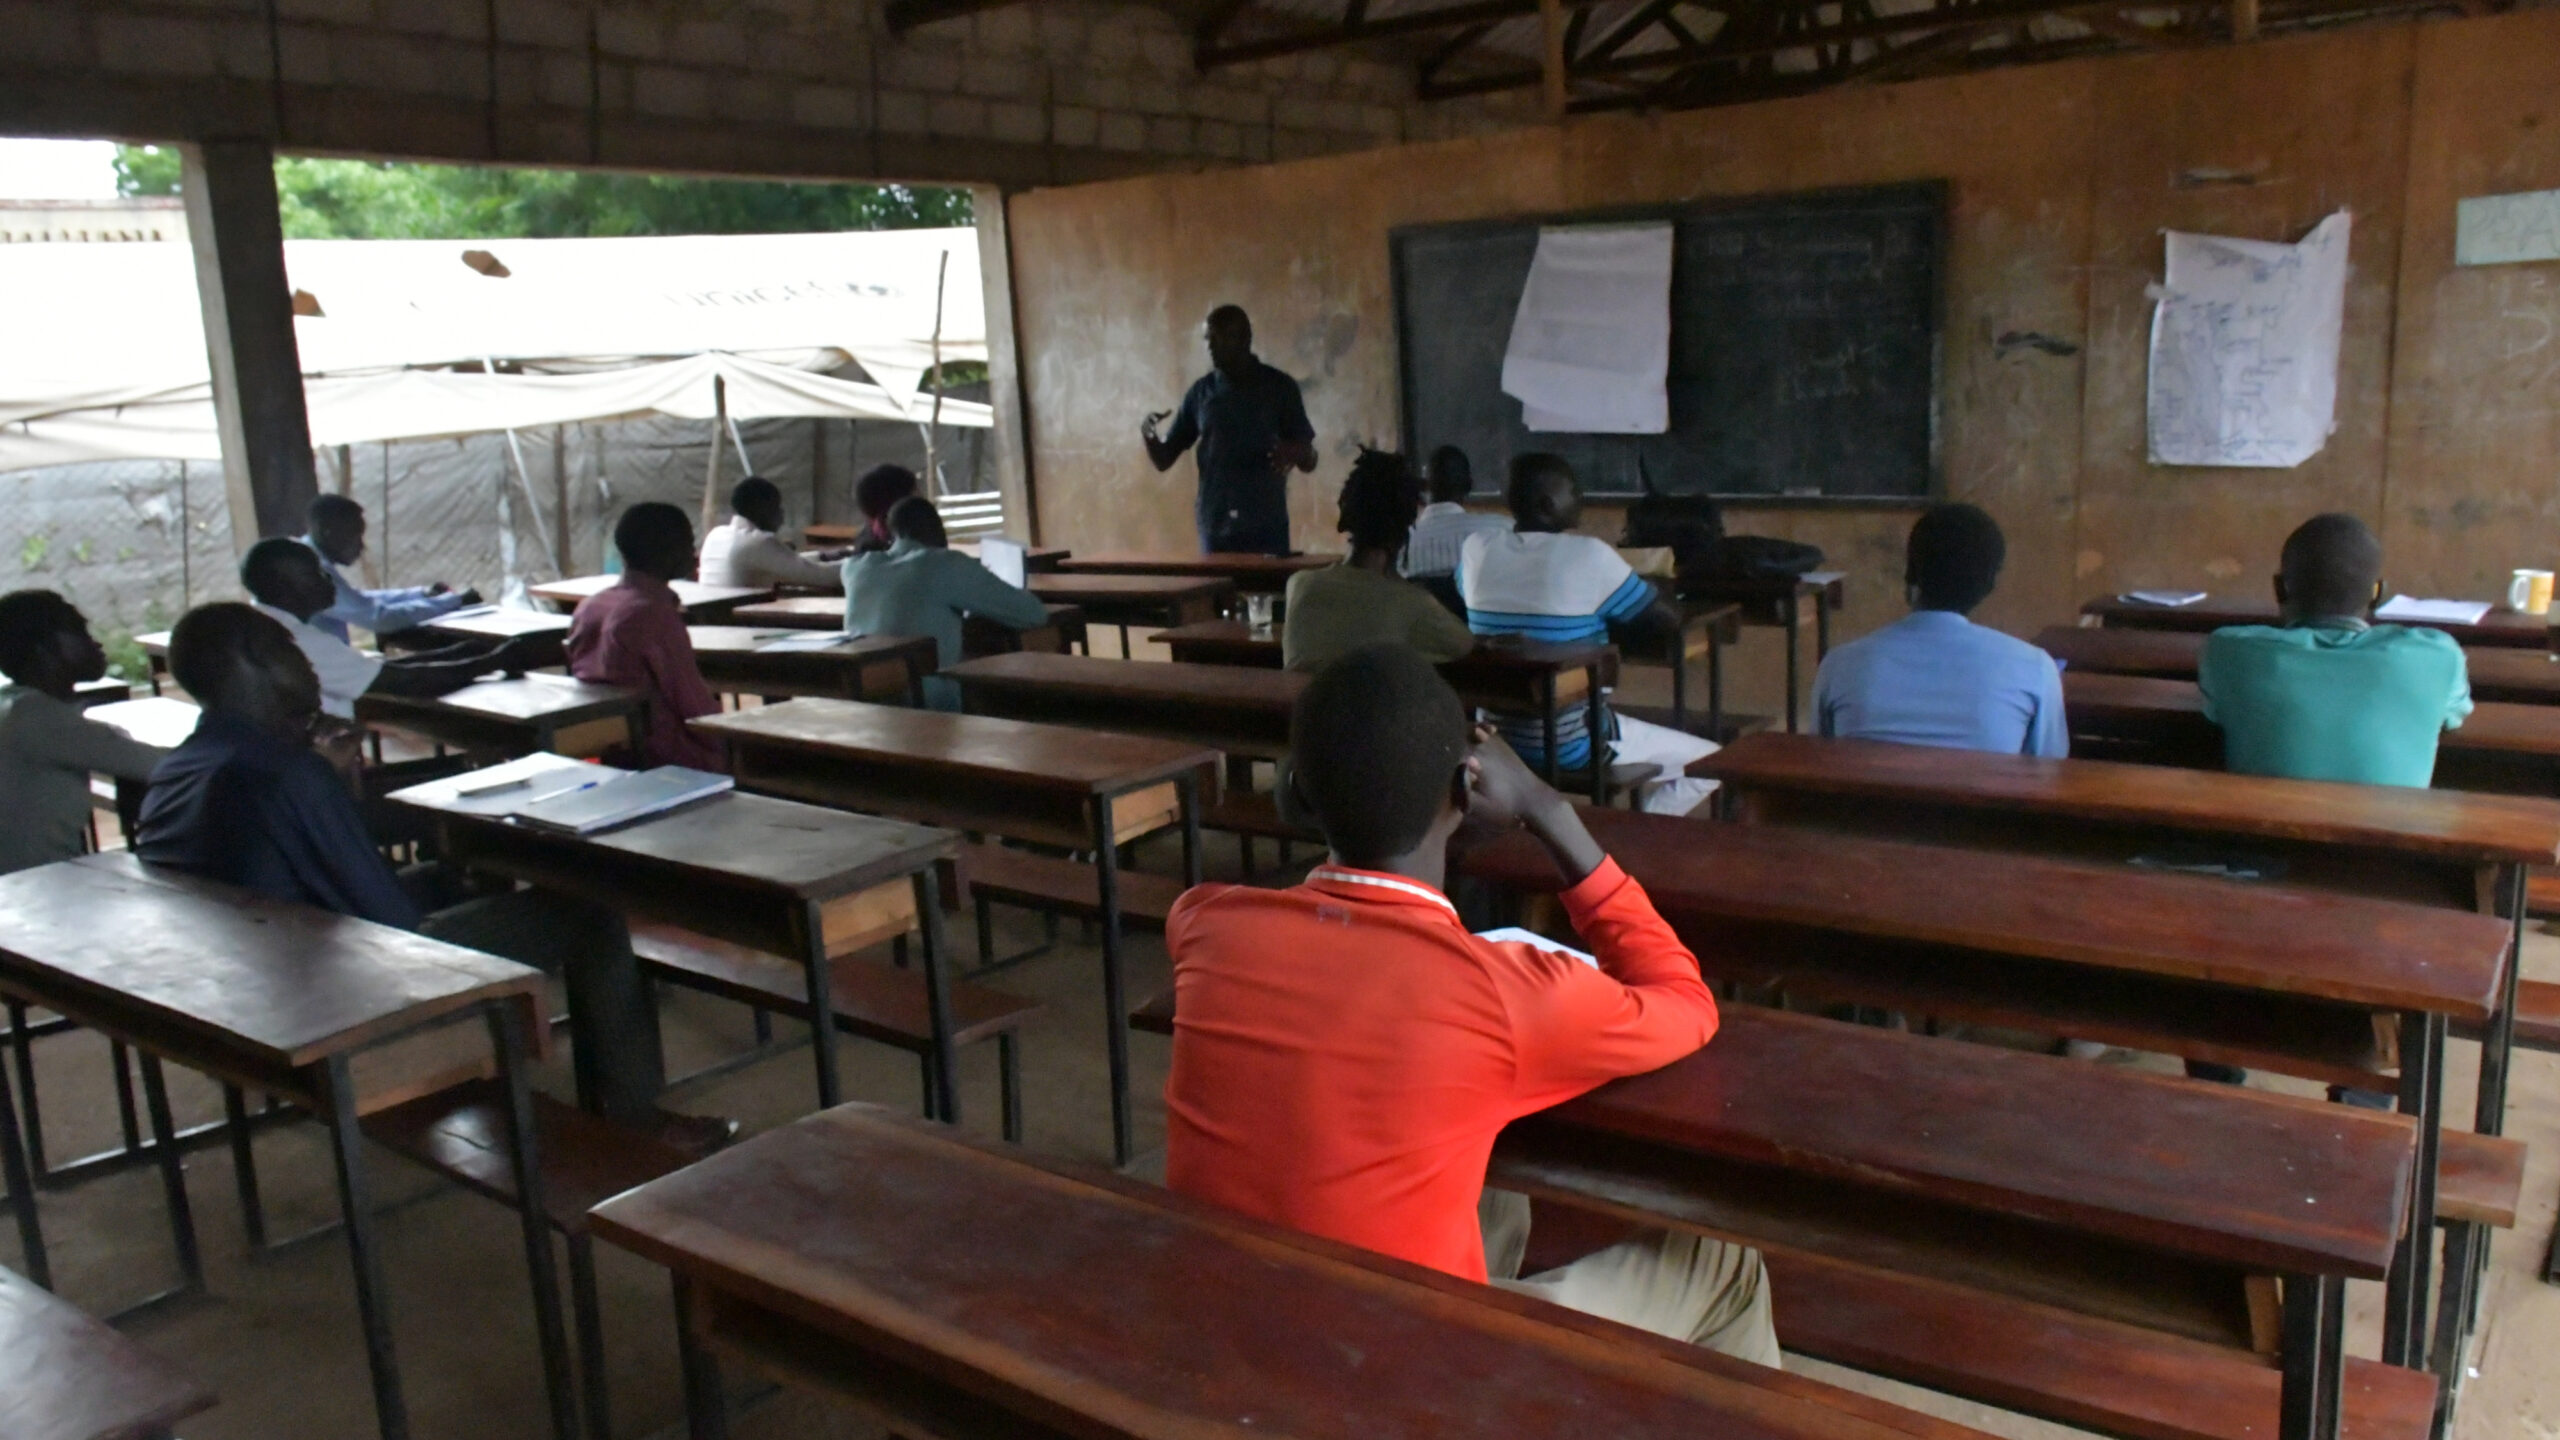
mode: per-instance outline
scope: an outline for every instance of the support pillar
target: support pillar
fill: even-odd
[[[294,325],[293,297],[285,269],[272,149],[260,140],[221,140],[182,147],[182,191],[194,255],[235,547],[243,552],[259,538],[300,533],[317,484]]]
[[[1028,414],[1016,335],[1016,315],[1004,190],[994,186],[972,187],[972,210],[979,244],[993,424],[989,454],[1004,503],[1005,533],[1036,544],[1042,537],[1032,469]]]

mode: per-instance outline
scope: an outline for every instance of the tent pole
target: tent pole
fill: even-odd
[[[706,535],[711,528],[716,494],[721,465],[720,438],[727,421],[724,377],[715,375],[713,388],[715,407],[700,508],[697,536]]]
[[[942,490],[938,461],[937,439],[943,396],[943,385],[941,348],[945,292],[950,252],[946,249],[940,253],[937,277],[936,308],[931,346],[933,385],[933,406],[925,437],[927,478],[926,491],[929,496],[939,496]]]
[[[755,473],[755,467],[749,452],[744,444],[740,428],[734,416],[727,416],[725,420],[728,435],[739,459],[743,475],[751,475]]]
[[[504,432],[519,486],[525,495],[536,531],[544,551],[556,557],[558,549],[544,520],[541,503],[533,490],[517,432],[511,428]],[[564,567],[559,578],[569,578]]]

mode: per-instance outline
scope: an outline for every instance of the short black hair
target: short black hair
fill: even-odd
[[[1242,306],[1230,302],[1213,308],[1206,317],[1205,324],[1210,328],[1240,327],[1249,335],[1252,329],[1252,323],[1248,314]]]
[[[740,480],[730,492],[730,503],[733,511],[743,513],[750,508],[780,508],[783,498],[780,489],[774,482],[759,476],[750,475]]]
[[[947,548],[948,540],[942,519],[937,508],[922,496],[911,496],[892,507],[886,519],[892,536],[934,548]]]
[[[1454,690],[1430,663],[1409,647],[1390,643],[1355,649],[1314,673],[1293,707],[1290,742],[1291,782],[1314,813],[1332,851],[1347,864],[1373,867],[1405,854],[1421,841],[1449,799],[1454,778],[1472,741],[1467,711]]]
[[[896,464],[884,464],[874,467],[859,477],[854,488],[855,503],[862,514],[869,519],[882,518],[901,500],[918,493],[918,479],[914,472]]]
[[[1433,451],[1428,461],[1427,474],[1430,498],[1435,502],[1445,503],[1462,500],[1473,491],[1472,466],[1467,454],[1456,445],[1442,445]]]
[[[1569,493],[1578,494],[1578,481],[1569,463],[1560,456],[1544,452],[1529,452],[1515,456],[1510,463],[1505,494],[1507,505],[1516,520],[1532,521],[1542,518],[1547,512],[1551,495],[1558,487]]]
[[[2359,519],[2351,514],[2332,512],[2314,516],[2295,529],[2283,546],[2281,565],[2288,607],[2301,617],[2362,616],[2371,606],[2382,574],[2383,554],[2380,539]]]
[[[1998,525],[1987,512],[1971,504],[1945,503],[1931,507],[1913,524],[1907,543],[1906,582],[1915,589],[1918,608],[1969,613],[1994,591],[2005,560],[2005,540]]]
[[[347,496],[333,493],[320,493],[310,501],[306,511],[306,523],[313,532],[331,523],[361,523],[366,519],[362,504]]]
[[[627,567],[655,574],[681,575],[691,565],[693,539],[691,523],[681,508],[662,502],[645,502],[629,506],[616,523],[613,544]]]
[[[315,551],[297,539],[286,537],[268,537],[253,544],[240,560],[239,575],[242,586],[259,602],[282,608],[287,572],[306,566],[316,572],[325,574],[322,561]]]
[[[0,672],[13,681],[26,682],[37,666],[41,656],[57,635],[84,626],[76,606],[51,589],[24,589],[0,596]]]
[[[1420,488],[1404,457],[1399,453],[1363,447],[1355,460],[1339,494],[1338,529],[1349,536],[1354,549],[1379,549],[1394,553],[1403,550],[1420,508]]]
[[[247,605],[235,602],[218,602],[200,606],[183,616],[171,632],[167,668],[178,685],[207,708],[218,710],[234,708],[244,686],[255,681],[260,669],[259,651],[279,643],[290,649],[294,644],[289,632],[271,617]]]

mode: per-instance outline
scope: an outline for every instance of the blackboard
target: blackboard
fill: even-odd
[[[1458,445],[1472,460],[1479,493],[1498,493],[1512,456],[1540,449],[1564,455],[1592,495],[1634,495],[1647,475],[1659,491],[1744,499],[1911,503],[1937,493],[1941,291],[1946,185],[1924,182],[1656,208],[1402,228],[1389,235],[1399,341],[1406,452],[1419,461],[1443,443]],[[1668,431],[1653,436],[1532,433],[1521,424],[1521,403],[1500,390],[1502,361],[1541,225],[1674,221]]]

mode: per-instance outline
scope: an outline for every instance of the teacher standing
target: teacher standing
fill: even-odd
[[[1315,469],[1314,433],[1305,412],[1298,382],[1253,354],[1251,320],[1240,306],[1222,305],[1207,316],[1203,331],[1213,370],[1191,386],[1177,411],[1149,414],[1140,429],[1151,462],[1160,473],[1196,443],[1199,478],[1194,518],[1203,552],[1289,553],[1287,472]],[[1171,432],[1159,435],[1159,427],[1170,416]]]

